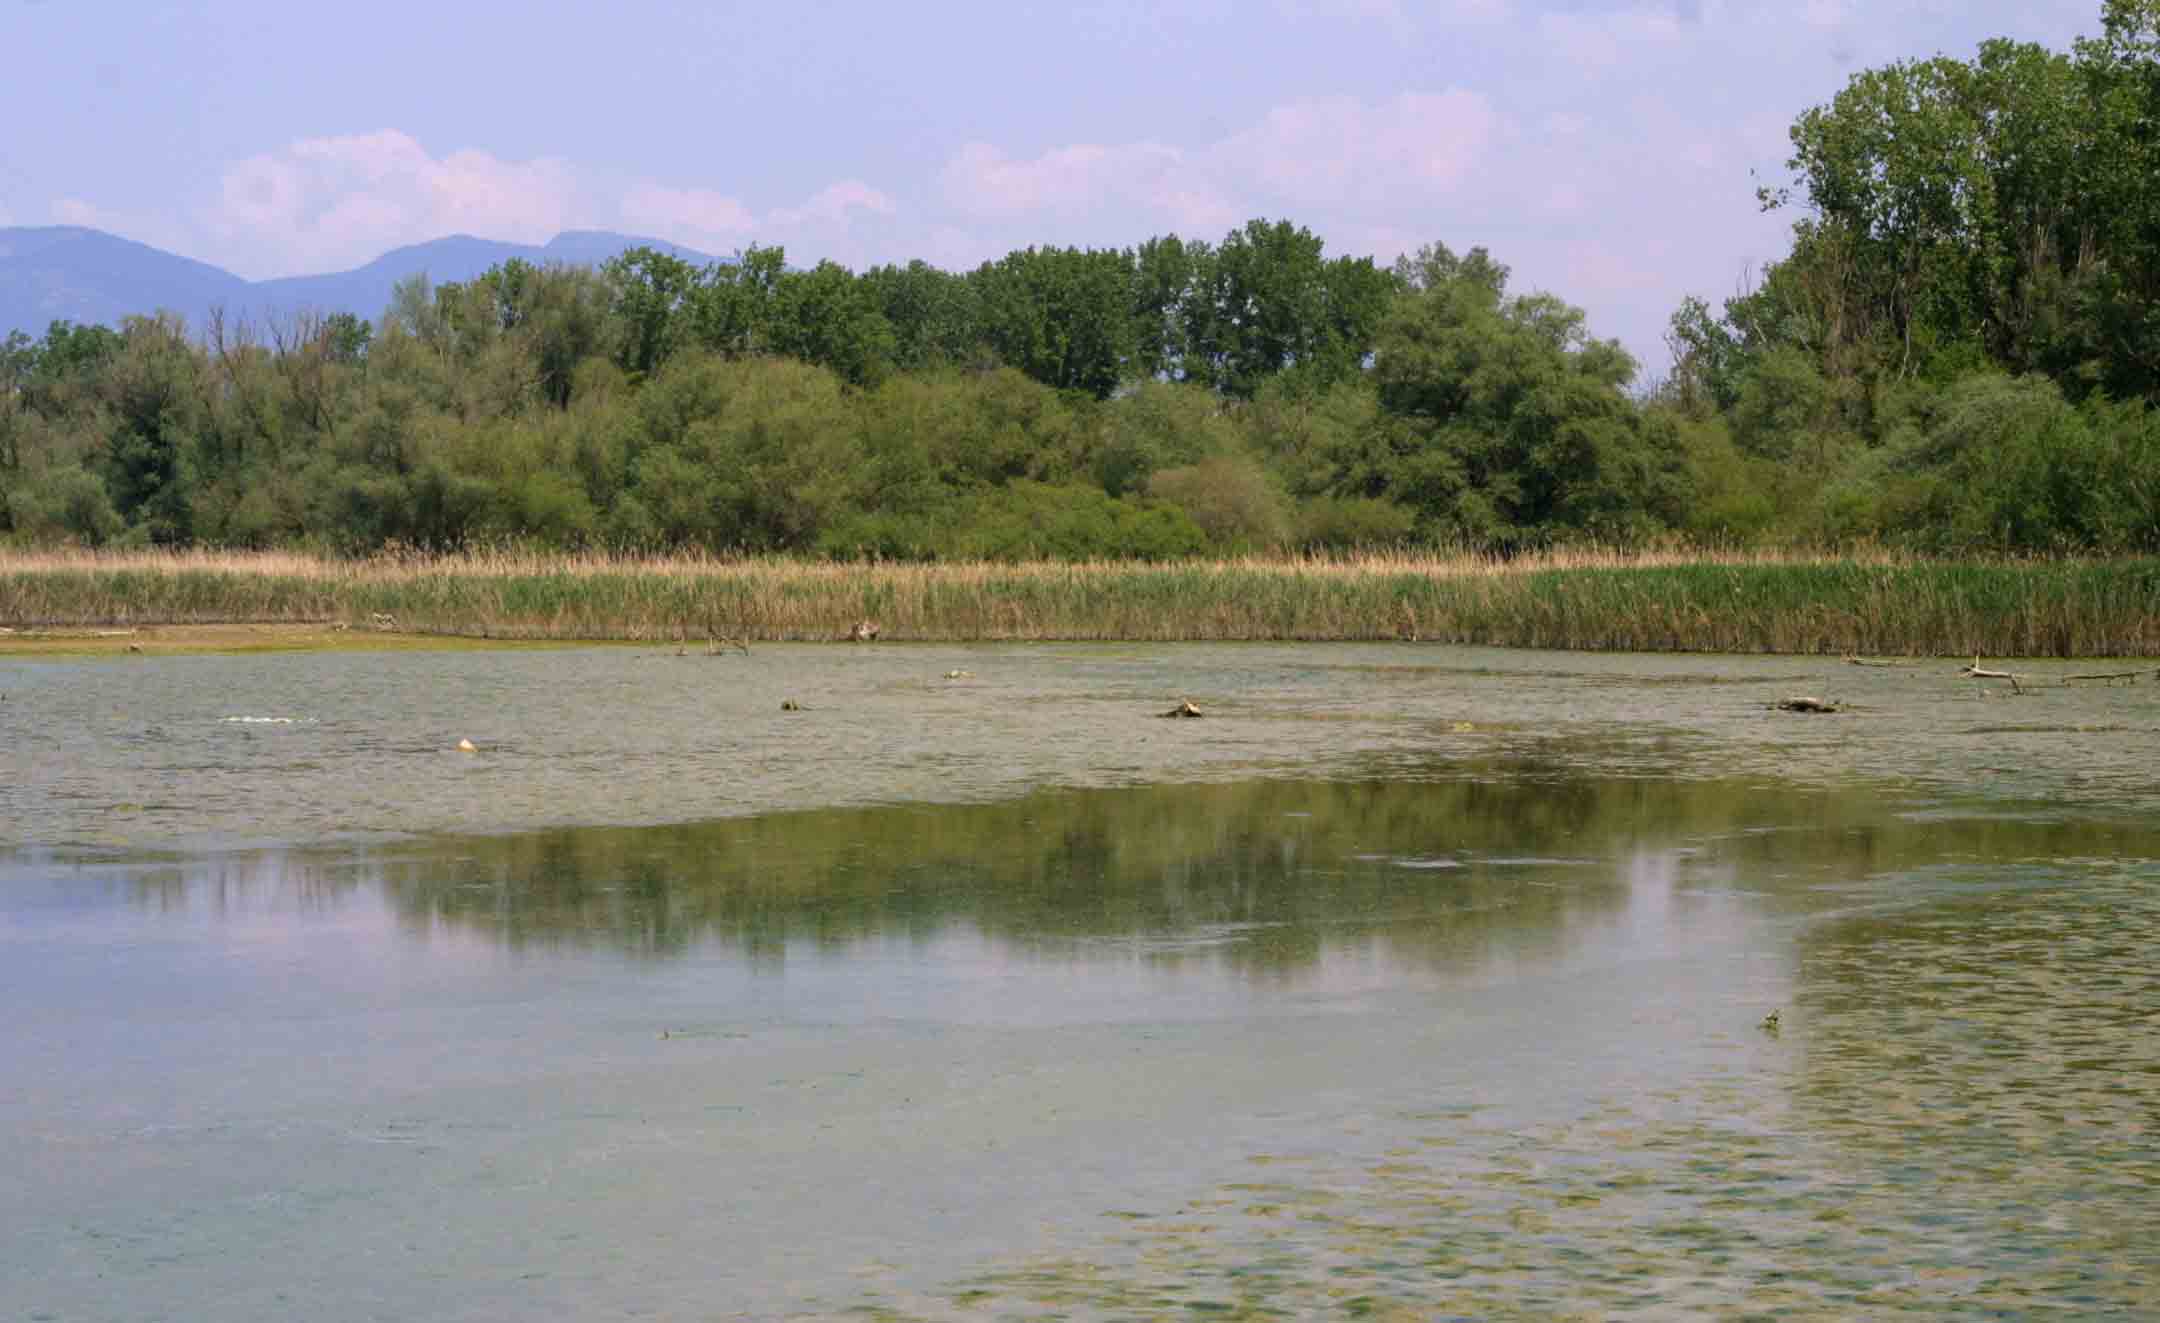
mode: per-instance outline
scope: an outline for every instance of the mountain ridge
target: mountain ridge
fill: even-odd
[[[630,248],[648,246],[700,265],[721,259],[659,239],[601,230],[565,230],[540,246],[458,233],[396,248],[349,270],[251,281],[213,265],[87,226],[0,226],[0,339],[16,331],[38,338],[57,320],[116,326],[123,317],[169,311],[184,316],[191,330],[199,330],[214,308],[230,317],[283,318],[303,311],[326,315],[345,311],[369,320],[380,318],[396,282],[424,272],[435,283],[468,280],[513,257],[540,264],[596,265]]]

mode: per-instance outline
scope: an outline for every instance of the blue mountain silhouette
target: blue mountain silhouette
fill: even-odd
[[[347,312],[372,320],[381,316],[396,282],[424,272],[435,283],[468,280],[513,257],[540,264],[596,265],[632,247],[648,246],[703,266],[715,257],[663,241],[603,231],[567,231],[541,246],[455,235],[396,249],[354,270],[251,282],[217,267],[95,229],[70,226],[45,227],[0,227],[0,338],[15,330],[40,337],[55,319],[117,326],[123,317],[167,311],[179,314],[198,330],[213,309],[222,308],[228,318],[274,319],[304,311],[322,314]]]

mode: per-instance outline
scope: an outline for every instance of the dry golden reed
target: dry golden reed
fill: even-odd
[[[1249,559],[1179,563],[877,564],[676,556],[555,555],[502,552],[341,560],[278,552],[0,552],[0,626],[99,626],[336,621],[363,627],[387,617],[399,630],[497,639],[835,640],[862,618],[877,621],[886,640],[1415,640],[1571,649],[1917,655],[2142,656],[2160,655],[2160,559],[1935,562],[1887,552],[1832,555],[1776,552],[1628,551],[1566,548],[1505,559],[1469,553]]]

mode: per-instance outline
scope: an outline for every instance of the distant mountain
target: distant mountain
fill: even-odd
[[[54,319],[116,325],[122,316],[170,308],[186,313],[194,323],[205,310],[220,303],[236,307],[249,296],[249,283],[227,271],[96,230],[78,227],[0,228],[0,339],[15,329],[40,336]]]
[[[458,235],[397,249],[353,271],[250,282],[221,269],[93,229],[78,227],[0,227],[0,338],[15,330],[39,337],[55,319],[116,326],[123,317],[165,310],[178,312],[199,330],[211,309],[222,306],[229,318],[287,316],[298,311],[349,312],[370,320],[379,318],[397,281],[422,272],[436,283],[468,280],[513,257],[539,264],[597,265],[630,248],[646,245],[702,266],[715,260],[712,256],[659,240],[601,231],[567,231],[541,247]]]

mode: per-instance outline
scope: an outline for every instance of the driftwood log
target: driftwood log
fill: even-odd
[[[1779,710],[1800,713],[1836,713],[1842,711],[1842,705],[1836,701],[1810,696],[1790,696],[1773,705]]]
[[[2062,677],[2062,683],[2066,685],[2079,682],[2102,682],[2110,684],[2121,682],[2133,685],[2146,674],[2142,671],[2134,670],[2122,672],[2075,674]],[[2155,672],[2155,676],[2160,676],[2160,672]]]
[[[1963,670],[1962,675],[1978,679],[2004,679],[2010,682],[2015,693],[2025,693],[2025,681],[2030,677],[2022,677],[2008,671],[1987,669],[1980,666],[1980,658],[1976,656],[1974,662]]]
[[[1884,668],[1909,666],[1915,664],[1913,661],[1904,659],[1878,659],[1864,658],[1848,654],[1843,659],[1847,664],[1864,667],[1880,667]]]

